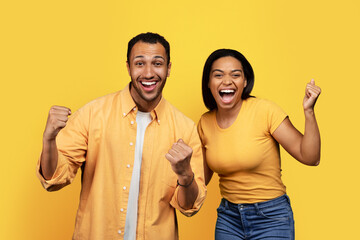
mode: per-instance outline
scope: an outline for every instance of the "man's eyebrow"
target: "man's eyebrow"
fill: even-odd
[[[162,56],[158,55],[153,57],[156,59],[159,58],[164,60],[165,62],[165,58]],[[142,58],[146,57],[143,55],[138,55],[133,58],[135,59]]]
[[[135,56],[134,59],[139,58],[144,58],[144,56],[142,55],[137,55],[139,56]]]
[[[154,57],[155,58],[160,58],[164,60],[165,62],[165,58],[162,56],[159,55]]]

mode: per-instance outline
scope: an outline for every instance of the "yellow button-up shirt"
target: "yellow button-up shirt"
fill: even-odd
[[[80,167],[82,171],[82,185],[79,208],[77,214],[73,239],[123,239],[129,191],[133,168],[137,126],[136,121],[137,108],[131,96],[128,86],[123,90],[97,99],[87,104],[71,116],[65,128],[60,131],[56,139],[58,150],[58,166],[51,180],[45,180],[41,174],[39,162],[37,174],[44,188],[50,191],[58,190],[71,183]],[[137,239],[158,240],[165,240],[178,239],[178,233],[175,208],[187,216],[195,214],[201,206],[206,196],[206,188],[204,182],[201,145],[194,122],[186,117],[163,98],[151,113],[152,120],[146,130],[143,148],[139,197],[138,210]],[[197,198],[192,209],[184,210],[178,205],[177,194],[178,190],[177,177],[165,155],[172,146],[181,137],[193,150],[191,164],[199,190]]]

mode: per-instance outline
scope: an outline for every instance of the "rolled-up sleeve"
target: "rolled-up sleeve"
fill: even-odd
[[[188,140],[189,145],[193,150],[191,161],[191,166],[194,173],[194,180],[196,181],[198,188],[198,194],[196,199],[191,209],[184,209],[179,205],[178,201],[178,197],[179,186],[176,187],[175,191],[170,203],[173,207],[177,209],[183,214],[188,217],[192,216],[197,213],[200,209],[205,200],[207,191],[204,179],[203,158],[201,144],[195,125],[194,125],[189,141]]]
[[[58,190],[71,183],[75,177],[79,167],[80,167],[85,160],[87,148],[87,126],[88,122],[85,117],[84,109],[80,109],[70,117],[65,128],[60,131],[56,138],[56,143],[58,150],[58,160],[57,167],[51,179],[46,180],[43,176],[41,170],[40,161],[40,157],[37,164],[36,172],[39,179],[43,187],[48,191],[54,191]]]

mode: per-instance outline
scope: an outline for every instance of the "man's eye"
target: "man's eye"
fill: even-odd
[[[136,62],[135,64],[136,66],[140,66],[145,65],[141,62]]]
[[[154,65],[157,66],[161,66],[163,64],[160,62],[155,62]]]

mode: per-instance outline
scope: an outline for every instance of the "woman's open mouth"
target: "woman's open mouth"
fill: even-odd
[[[235,90],[233,89],[222,89],[224,90],[220,90],[219,93],[221,100],[225,103],[230,103],[233,99],[235,94]]]

